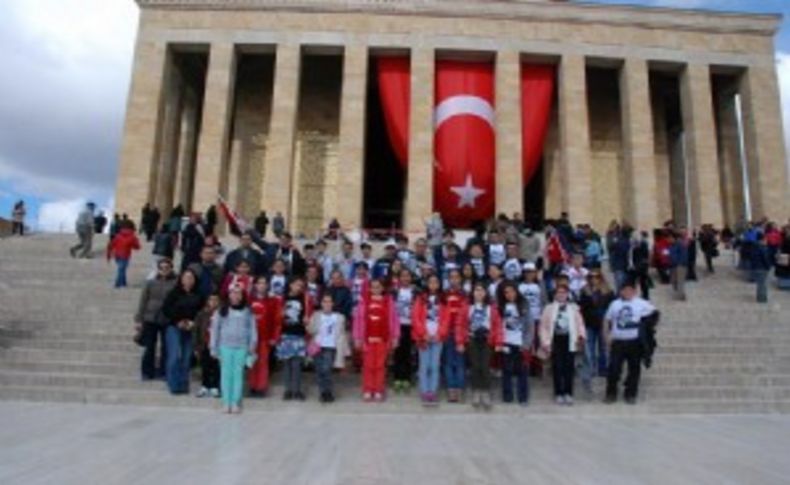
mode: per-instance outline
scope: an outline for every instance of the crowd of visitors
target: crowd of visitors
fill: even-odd
[[[623,396],[626,403],[637,403],[641,367],[650,367],[659,312],[649,300],[656,283],[671,285],[673,298],[686,301],[686,281],[696,280],[697,253],[702,252],[707,272],[714,273],[720,245],[738,250],[740,266],[757,287],[757,301],[766,301],[767,273],[774,268],[780,285],[790,277],[790,225],[781,229],[767,220],[720,232],[707,225],[695,232],[669,221],[651,235],[614,220],[602,236],[587,224],[571,225],[567,213],[536,232],[515,215],[479,226],[463,244],[436,214],[426,221],[426,236],[412,241],[400,233],[383,245],[383,254],[377,259],[369,242],[350,240],[334,219],[322,239],[297,247],[280,212],[272,218],[273,240],[265,237],[269,220],[264,211],[238,234],[239,246],[227,253],[216,236],[217,214],[213,205],[203,217],[176,207],[164,222],[156,208],[144,207],[142,231],[151,242],[155,265],[146,281],[135,317],[137,342],[144,347],[140,371],[144,380],[164,378],[172,394],[188,393],[191,367],[200,366],[201,386],[196,396],[221,398],[224,412],[239,413],[245,387],[252,398],[269,396],[271,371],[281,371],[285,400],[306,400],[302,376],[306,369],[315,371],[320,401],[334,402],[333,371],[349,367],[361,373],[361,396],[364,401],[385,401],[387,392],[408,393],[416,383],[420,401],[426,406],[438,406],[442,383],[449,403],[470,402],[475,408],[490,409],[494,374],[500,377],[503,403],[529,404],[529,382],[550,366],[556,404],[573,405],[577,370],[584,396],[591,399],[594,379],[606,378],[605,403],[618,401],[623,366],[628,367]],[[126,270],[133,251],[140,248],[134,225],[125,215],[115,218],[107,254],[118,266],[115,287],[126,287]],[[88,230],[95,207],[88,205],[76,224],[81,244],[71,249],[73,256],[90,254],[92,230]]]

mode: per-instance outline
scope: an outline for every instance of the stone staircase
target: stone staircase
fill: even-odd
[[[140,350],[131,340],[132,317],[139,294],[139,286],[150,266],[149,245],[134,257],[129,276],[134,288],[123,290],[111,289],[114,267],[99,256],[92,260],[72,260],[66,249],[73,241],[73,236],[37,235],[22,239],[0,239],[0,399],[8,400],[101,403],[209,408],[217,405],[216,400],[169,396],[162,381],[142,382],[138,379]],[[671,303],[667,286],[654,289],[654,300],[663,315],[655,367],[644,374],[640,406],[602,405],[603,380],[596,381],[596,397],[591,403],[577,398],[577,405],[570,409],[552,405],[550,379],[531,379],[532,402],[526,411],[516,406],[496,406],[496,413],[636,414],[657,413],[753,413],[790,412],[790,293],[770,292],[770,305],[755,304],[753,287],[744,283],[730,267],[723,267],[711,278],[700,271],[701,282],[689,286],[689,303]],[[358,398],[359,375],[348,373],[338,376],[339,403],[325,408],[327,412],[348,413],[371,412],[402,413],[423,412],[415,396],[394,396],[382,405],[362,404]],[[244,401],[248,410],[286,409],[295,406],[319,409],[312,377],[307,377],[308,403],[287,405],[280,400],[280,378],[276,374],[270,399]],[[472,413],[470,406],[442,405],[441,413]],[[103,248],[107,239],[98,238],[96,248]],[[727,255],[718,261],[721,266],[731,259]]]

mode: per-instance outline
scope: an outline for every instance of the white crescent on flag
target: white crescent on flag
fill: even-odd
[[[434,129],[438,130],[443,123],[453,117],[466,114],[476,116],[484,120],[494,129],[494,124],[495,116],[493,107],[488,101],[478,96],[464,95],[450,97],[444,100],[435,108],[434,115]]]

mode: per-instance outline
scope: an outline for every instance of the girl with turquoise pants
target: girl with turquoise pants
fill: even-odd
[[[212,356],[219,358],[221,371],[220,378],[223,412],[236,414],[241,412],[241,403],[244,384],[245,367],[251,367],[255,359],[258,337],[254,317],[247,304],[246,295],[242,287],[238,286],[231,286],[228,293],[228,298],[213,316],[210,334],[210,351]]]

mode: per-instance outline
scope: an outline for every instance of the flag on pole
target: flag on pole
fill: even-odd
[[[231,233],[238,236],[244,232],[249,228],[249,224],[236,212],[232,209],[220,194],[218,198],[220,209],[224,216],[228,222]]]

